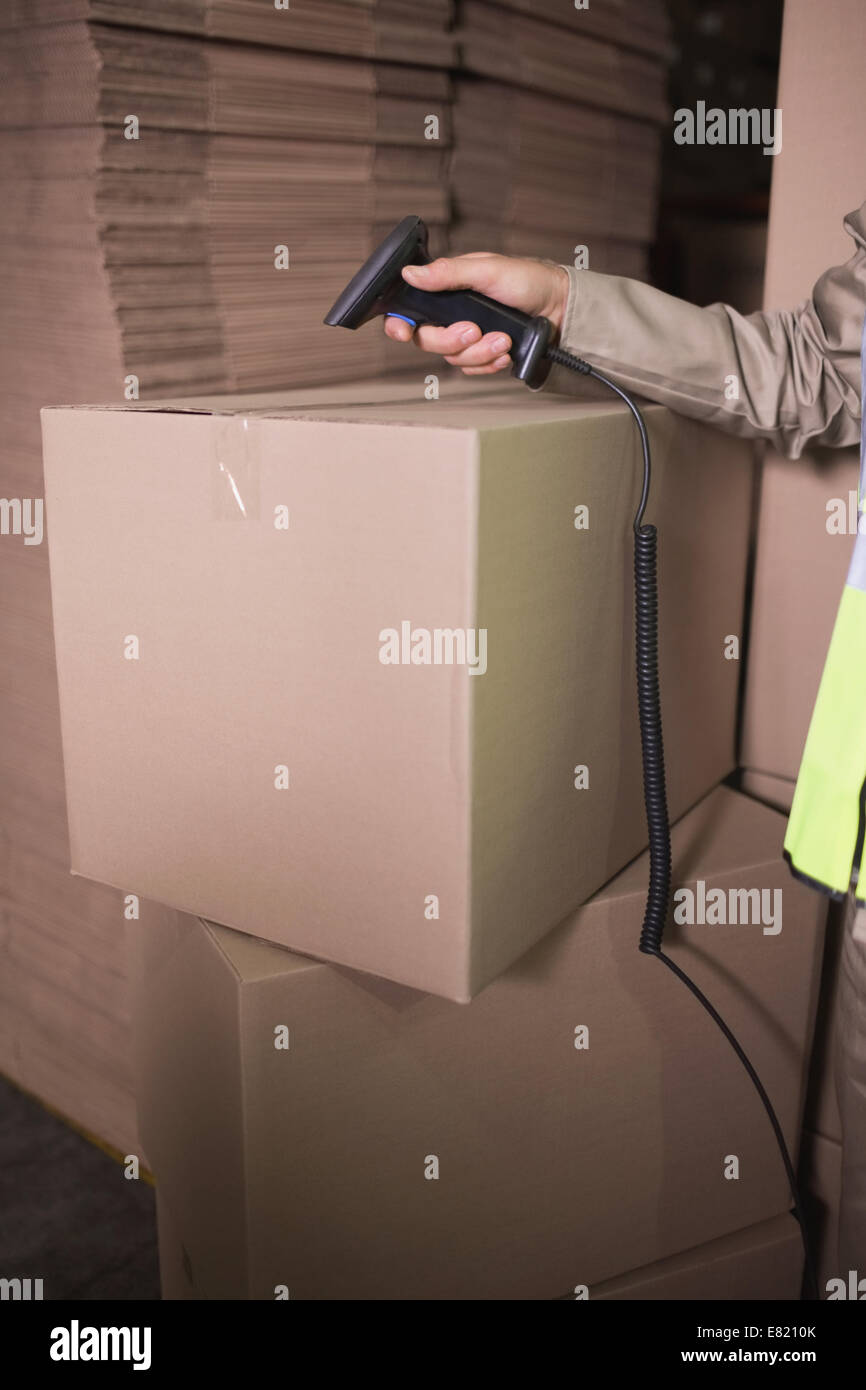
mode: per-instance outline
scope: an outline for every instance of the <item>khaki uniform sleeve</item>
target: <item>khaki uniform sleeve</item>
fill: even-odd
[[[769,438],[783,454],[795,459],[810,445],[847,446],[860,441],[860,353],[866,297],[866,204],[845,218],[844,227],[854,240],[856,251],[848,262],[821,275],[809,300],[795,309],[742,315],[724,303],[699,308],[638,281],[568,268],[570,291],[560,339],[561,346],[585,359],[630,391],[740,436]],[[555,366],[544,389],[579,393],[582,378]]]

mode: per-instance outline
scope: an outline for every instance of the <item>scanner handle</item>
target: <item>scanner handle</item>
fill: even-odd
[[[384,309],[385,315],[396,314],[415,326],[428,325],[443,327],[464,320],[475,322],[484,334],[498,331],[507,334],[512,340],[511,354],[514,376],[531,386],[541,386],[551,366],[544,356],[552,336],[552,325],[545,317],[533,317],[477,292],[469,290],[428,291],[410,285],[401,278],[388,296]]]

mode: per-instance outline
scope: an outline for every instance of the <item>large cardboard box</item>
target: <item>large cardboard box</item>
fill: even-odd
[[[812,449],[795,463],[768,449],[763,468],[741,758],[746,767],[777,778],[795,780],[856,532],[857,450]],[[862,55],[866,46],[866,9],[861,0],[834,0],[834,4],[817,6],[809,0],[786,0],[777,105],[784,111],[784,143],[774,162],[764,297],[766,309],[796,309],[809,295],[822,271],[849,260],[856,248],[842,226],[844,216],[863,202],[862,151]]]
[[[790,1199],[779,1153],[760,1101],[730,1046],[693,997],[662,964],[638,952],[647,867],[642,857],[466,1007],[312,960],[186,916],[147,932],[130,923],[141,1134],[147,1161],[176,1220],[201,1297],[272,1299],[279,1285],[299,1299],[549,1299],[596,1284],[789,1210]],[[701,893],[757,890],[779,908],[778,930],[740,916],[739,925],[671,925],[669,953],[711,997],[756,1065],[795,1154],[823,933],[824,900],[792,880],[780,856],[783,817],[723,787],[710,795],[674,828],[675,884]]]
[[[787,815],[790,811],[795,785],[795,780],[758,772],[748,768],[741,768],[733,779],[737,789],[771,806]]]
[[[571,1291],[567,1298],[585,1297],[593,1301],[649,1301],[798,1300],[800,1295],[803,1261],[800,1231],[792,1216],[785,1214],[677,1255],[630,1272],[583,1291]],[[174,1216],[161,1190],[156,1195],[161,1290],[164,1301],[204,1300],[182,1233],[183,1223]]]
[[[692,1301],[797,1301],[800,1297],[803,1274],[803,1248],[798,1224],[791,1215],[785,1214],[716,1240],[684,1253],[628,1273],[591,1289],[588,1294],[593,1300]]]
[[[633,661],[632,519],[641,480],[631,416],[618,401],[537,396],[512,382],[444,381],[437,400],[420,377],[407,381],[135,408],[49,409],[43,413],[52,587],[73,871],[305,952],[461,1001],[476,993],[639,852],[646,842]],[[654,467],[651,513],[660,526],[661,663],[670,803],[675,816],[693,804],[733,768],[738,662],[728,658],[742,625],[751,477],[750,448],[650,406]]]

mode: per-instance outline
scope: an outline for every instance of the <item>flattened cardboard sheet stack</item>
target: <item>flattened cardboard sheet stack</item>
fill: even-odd
[[[478,0],[465,0],[458,12],[461,71],[455,88],[453,182],[456,221],[451,244],[457,250],[489,249],[509,254],[538,255],[607,272],[645,278],[653,231],[660,156],[661,125],[667,114],[664,91],[670,53],[663,6],[625,3],[602,10],[580,10],[556,0],[530,5],[528,0],[510,0],[494,5]]]
[[[185,33],[316,53],[333,53],[406,62],[445,66],[453,60],[453,42],[448,32],[454,0],[425,0],[423,7],[414,0],[64,0],[62,17],[55,0],[6,0],[0,29],[55,24],[59,19],[81,20],[161,32]]]
[[[31,167],[14,188],[2,222],[4,238],[14,245],[94,247],[102,253],[110,301],[124,344],[123,376],[136,375],[140,397],[189,388],[225,389],[311,382],[384,368],[386,342],[330,333],[321,324],[323,311],[385,230],[409,208],[425,216],[434,231],[447,223],[448,201],[443,154],[449,135],[449,76],[442,70],[232,43],[208,43],[195,36],[75,23],[48,25],[7,36],[5,117]],[[271,10],[276,31],[284,37],[287,17]],[[64,267],[65,296],[73,290],[69,268]]]

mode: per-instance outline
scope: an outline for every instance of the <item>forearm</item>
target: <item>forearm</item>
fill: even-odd
[[[859,441],[859,347],[866,288],[866,259],[860,246],[853,260],[821,277],[811,299],[796,310],[744,315],[721,303],[702,309],[637,281],[567,268],[570,284],[560,337],[561,345],[606,372],[626,389],[741,436],[769,438],[783,453],[795,458],[811,443],[841,446]],[[576,378],[556,367],[546,389],[574,391]],[[845,224],[857,240],[856,214]]]

